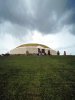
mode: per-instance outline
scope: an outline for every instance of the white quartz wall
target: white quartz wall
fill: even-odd
[[[16,48],[10,51],[10,54],[26,54],[27,51],[29,54],[38,54],[38,48],[34,47],[19,47],[17,48]],[[53,55],[57,55],[57,52],[53,50],[48,48],[43,48],[45,49],[45,53],[48,54],[48,50],[50,50],[50,53]],[[41,51],[41,48],[40,49]]]

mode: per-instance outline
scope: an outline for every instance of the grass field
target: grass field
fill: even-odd
[[[24,56],[20,55],[22,56],[14,56],[0,57],[0,100],[75,100],[75,56]]]

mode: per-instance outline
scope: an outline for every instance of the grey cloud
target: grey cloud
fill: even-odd
[[[3,18],[4,20],[8,20],[11,21],[12,23],[17,23],[17,24],[25,24],[24,22],[27,22],[28,23],[27,21],[28,21],[28,19],[29,17],[27,17],[27,9],[26,6],[23,4],[23,2],[21,2],[21,0],[14,0],[12,1],[12,0],[7,0],[5,1],[5,0],[2,0],[0,1],[0,7],[2,8],[0,9],[0,17]],[[22,1],[23,1],[23,0]],[[27,25],[27,24],[26,24]]]
[[[7,27],[11,29],[7,30],[11,33],[10,31],[15,32],[15,34],[23,34],[27,32],[27,30],[37,30],[45,34],[48,33],[54,33],[60,30],[63,26],[63,25],[68,24],[72,24],[74,21],[74,15],[75,17],[74,13],[73,13],[61,21],[60,20],[64,14],[69,10],[67,4],[68,6],[68,0],[42,0],[44,1],[40,0],[32,0],[32,3],[31,0],[0,0],[0,23],[6,22],[10,22],[12,26],[12,27],[13,28]],[[60,21],[60,25],[58,22]]]
[[[14,25],[11,23],[7,21],[0,24],[0,34],[11,34],[11,35],[16,37],[16,38],[20,37],[20,38],[24,36],[26,32],[27,35],[28,31],[27,28],[26,28],[23,26],[18,25],[14,24]]]
[[[70,30],[69,29],[70,33],[75,34],[75,24],[72,24]]]

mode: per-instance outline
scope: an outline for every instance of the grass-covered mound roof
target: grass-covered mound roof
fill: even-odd
[[[50,48],[48,46],[40,44],[34,43],[27,43],[29,44],[24,44],[17,47],[19,47],[30,46],[41,46],[45,48]]]

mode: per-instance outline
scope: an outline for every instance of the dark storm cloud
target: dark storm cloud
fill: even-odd
[[[74,16],[75,18],[74,8],[75,10],[74,5],[75,3],[74,0],[0,0],[0,22],[1,24],[5,22],[9,22],[13,25],[11,25],[13,28],[8,27],[10,31],[9,30],[9,34],[11,30],[13,33],[15,30],[15,34],[19,33],[23,33],[25,32],[26,34],[26,30],[36,30],[46,34],[47,33],[53,33],[61,30],[61,28],[65,25],[75,24],[75,20]],[[74,3],[72,3],[73,1]],[[21,28],[21,32],[20,30]]]
[[[1,17],[1,19],[5,20],[5,21],[9,21],[16,24],[19,24],[23,25],[23,24],[27,26],[29,22],[29,20],[31,16],[29,16],[27,15],[27,8],[26,8],[26,3],[25,2],[23,3],[23,2],[21,2],[21,0],[0,0],[0,17]],[[23,0],[22,1],[23,1]]]

